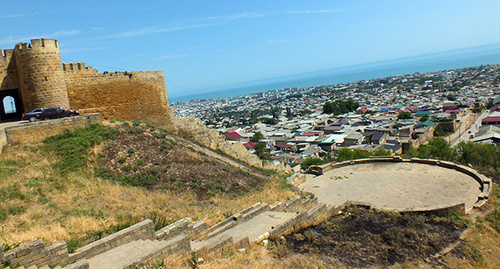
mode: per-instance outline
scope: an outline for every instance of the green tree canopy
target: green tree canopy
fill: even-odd
[[[398,119],[404,120],[405,119],[411,119],[414,117],[410,114],[412,113],[408,111],[403,111],[398,114]]]
[[[264,135],[260,132],[256,132],[252,137],[250,140],[252,142],[258,142],[263,139],[264,139]]]
[[[337,115],[346,113],[354,111],[359,107],[359,103],[358,102],[354,102],[350,97],[349,99],[345,101],[341,100],[336,100],[333,102],[326,102],[323,106],[323,113],[328,114],[332,114]]]
[[[271,159],[270,155],[266,146],[264,143],[258,143],[254,146],[255,154],[261,159]]]

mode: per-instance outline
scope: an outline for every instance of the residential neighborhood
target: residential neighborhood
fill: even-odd
[[[190,116],[202,119],[208,127],[216,129],[233,143],[242,143],[251,151],[255,151],[256,144],[263,144],[269,153],[267,157],[277,162],[292,164],[299,163],[306,158],[335,154],[340,148],[359,149],[367,151],[374,151],[382,148],[395,154],[417,147],[433,137],[444,137],[451,145],[463,141],[500,144],[500,64],[484,66],[429,73],[420,73],[331,85],[305,88],[289,88],[235,97],[204,100],[194,100],[184,103],[174,103],[173,106],[177,117]],[[330,104],[337,110],[331,110]]]

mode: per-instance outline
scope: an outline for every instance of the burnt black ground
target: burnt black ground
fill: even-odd
[[[455,215],[444,217],[414,213],[401,214],[394,212],[386,212],[354,206],[350,206],[342,214],[332,217],[320,225],[308,228],[287,236],[282,244],[286,245],[288,255],[292,252],[307,254],[319,255],[323,260],[336,261],[347,267],[361,267],[380,266],[384,267],[417,259],[423,260],[432,256],[457,240],[466,227],[465,223],[459,216]],[[280,241],[274,244],[280,245]]]

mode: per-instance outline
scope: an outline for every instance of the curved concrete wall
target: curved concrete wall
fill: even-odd
[[[475,203],[474,207],[480,207],[487,201],[492,190],[492,183],[491,179],[479,173],[472,168],[451,162],[439,160],[414,158],[408,159],[404,159],[398,156],[392,157],[376,157],[365,159],[352,160],[315,166],[310,167],[307,172],[317,175],[321,175],[330,170],[349,165],[379,162],[401,162],[416,163],[439,166],[444,168],[456,170],[473,178],[479,183],[481,192],[476,203]],[[441,210],[445,208],[437,208],[434,210]],[[453,207],[459,206],[457,205]]]

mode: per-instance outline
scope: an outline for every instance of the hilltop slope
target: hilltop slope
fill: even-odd
[[[87,129],[80,129],[49,138],[37,145],[14,145],[5,147],[0,159],[0,243],[7,248],[42,237],[48,244],[67,239],[70,250],[147,218],[152,219],[159,228],[184,217],[204,220],[210,225],[258,201],[271,203],[279,200],[284,201],[295,194],[275,172],[256,168],[227,155],[221,151],[214,151],[201,144],[147,124],[135,121],[131,122],[109,122],[104,126],[97,126]]]

